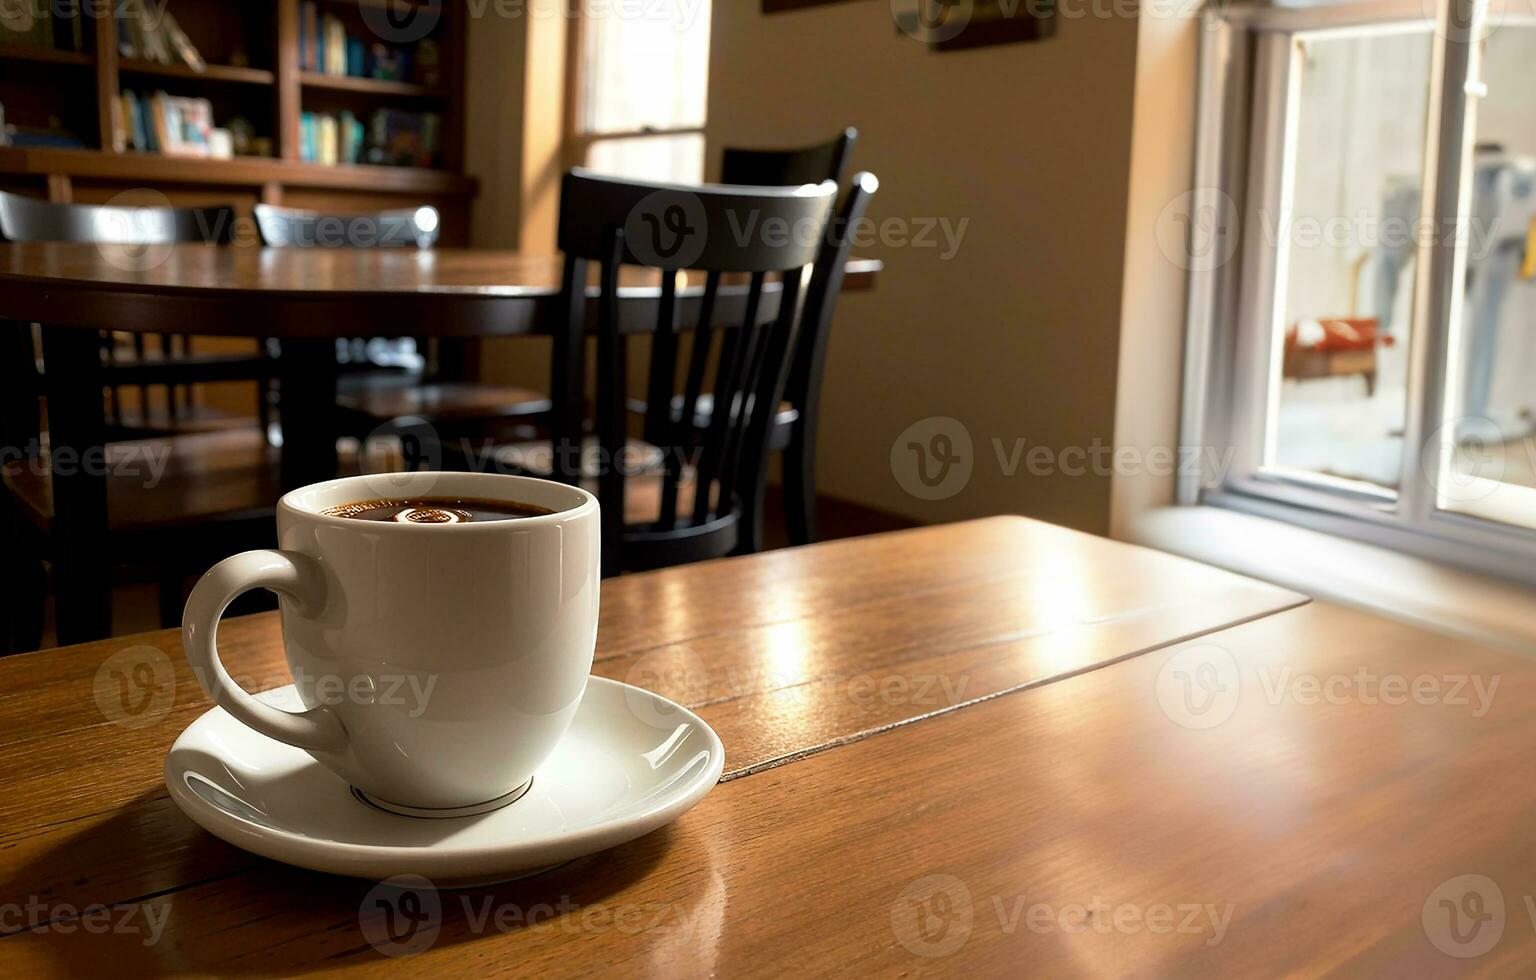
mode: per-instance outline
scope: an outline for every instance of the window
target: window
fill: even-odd
[[[1222,449],[1204,456],[1221,462],[1180,486],[1180,497],[1238,507],[1531,579],[1536,548],[1536,21],[1471,0],[1440,0],[1442,9],[1410,2],[1230,9],[1208,13],[1202,61],[1196,187],[1174,225],[1188,232],[1179,257],[1191,272],[1184,441]]]
[[[709,0],[679,0],[665,3],[580,5],[573,46],[570,126],[566,141],[570,162],[602,173],[659,181],[698,182],[703,176],[710,19]]]

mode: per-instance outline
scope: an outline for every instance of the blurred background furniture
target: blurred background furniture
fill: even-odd
[[[342,431],[361,439],[395,434],[401,428],[424,423],[443,433],[473,431],[479,426],[531,418],[549,410],[548,398],[527,388],[434,378],[437,359],[430,345],[454,342],[413,337],[390,338],[389,322],[370,324],[370,336],[337,340],[339,406]],[[268,247],[382,249],[432,249],[441,229],[439,212],[428,206],[380,212],[341,214],[259,205],[253,210],[262,241]],[[431,357],[422,356],[421,347],[428,347]]]
[[[213,381],[252,380],[265,385],[274,368],[266,356],[191,355],[184,331],[160,335],[158,353],[147,347],[142,333],[92,332],[8,320],[5,324],[7,355],[0,363],[0,385],[7,391],[1,417],[7,450],[3,471],[7,537],[4,582],[29,600],[11,603],[8,648],[33,649],[43,624],[43,561],[52,562],[57,592],[101,586],[126,567],[153,576],[159,583],[162,625],[179,620],[182,578],[222,553],[271,540],[271,507],[277,496],[276,453],[266,440],[266,426],[197,409],[196,385]],[[107,262],[150,265],[177,245],[226,245],[235,221],[231,209],[128,208],[56,204],[0,193],[0,239],[9,242],[91,242]],[[105,507],[105,522],[86,530],[75,509]],[[88,439],[61,438],[60,427],[88,417],[76,432]],[[60,612],[60,636],[78,635]]]
[[[603,506],[603,575],[760,550],[762,504],[771,431],[785,387],[803,306],[803,291],[819,251],[837,189],[829,180],[814,190],[712,185],[686,189],[571,171],[562,184],[559,247],[566,258],[551,374],[550,440],[539,475],[593,486]],[[638,443],[628,432],[630,359],[619,311],[620,266],[637,266],[661,273],[645,383],[643,433]],[[678,281],[683,270],[705,276],[690,344],[680,345]],[[595,387],[589,389],[586,366],[588,315],[585,284],[595,263],[600,284],[596,310],[597,364]],[[741,239],[727,232],[749,212],[759,223],[786,222],[786,227],[816,231],[771,244],[764,235]],[[717,308],[725,276],[749,276],[743,313],[735,320]],[[631,240],[637,229],[677,226],[663,217],[675,211],[685,214],[682,237],[668,244]],[[498,450],[497,459],[511,469],[525,469],[534,452],[525,444]],[[712,411],[703,427],[696,412],[708,378],[713,378]],[[596,440],[586,438],[588,418]],[[768,274],[779,277],[770,291]]]
[[[567,321],[560,304],[578,292],[562,289],[566,265],[560,256],[479,249],[435,249],[427,263],[416,251],[400,249],[315,249],[197,246],[176,248],[153,267],[125,267],[110,261],[97,246],[65,243],[0,243],[0,316],[27,322],[52,317],[60,324],[45,333],[45,361],[72,385],[65,399],[51,391],[48,424],[53,440],[91,454],[106,444],[98,331],[108,326],[127,332],[182,333],[216,329],[222,337],[276,337],[283,348],[276,365],[286,426],[280,447],[266,447],[280,459],[277,490],[326,479],[356,461],[338,454],[336,339],[367,333],[365,324],[390,323],[390,334],[458,338],[546,335]],[[56,502],[62,485],[72,504],[58,508],[67,530],[56,521],[53,537],[71,544],[57,555],[80,563],[62,576],[55,558],[56,598],[64,641],[111,634],[111,579],[100,569],[97,550],[108,529],[108,479],[100,472],[72,471],[52,485]],[[618,326],[622,336],[654,331],[661,279],[653,269],[628,267],[619,272]],[[721,283],[715,309],[718,322],[744,322],[749,283]],[[881,264],[874,259],[849,259],[844,290],[871,289]],[[689,288],[676,303],[680,329],[689,330],[700,318],[701,289]],[[764,315],[778,308],[776,286],[762,295]],[[161,511],[181,506],[162,493],[155,505]],[[193,481],[201,494],[212,485],[205,479]],[[585,290],[584,304],[596,303],[596,295]],[[270,516],[257,524],[271,534]],[[241,431],[261,439],[255,425]]]

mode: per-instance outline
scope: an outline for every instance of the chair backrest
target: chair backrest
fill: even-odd
[[[234,209],[226,206],[203,208],[139,207],[54,203],[0,191],[0,240],[15,242],[69,242],[135,245],[192,243],[227,244],[232,240],[235,222]]]
[[[831,181],[812,187],[677,186],[604,178],[577,169],[564,176],[557,243],[565,255],[559,324],[554,340],[551,425],[554,477],[574,483],[580,480],[586,379],[587,287],[592,262],[599,266],[595,424],[600,455],[598,486],[603,515],[603,573],[681,563],[729,553],[736,545],[742,509],[740,496],[764,477],[774,412],[782,395],[802,307],[803,287],[823,241],[837,189]],[[643,526],[625,525],[627,421],[627,334],[639,330],[651,333],[651,352],[646,385],[645,440],[663,449],[659,519]],[[653,323],[621,323],[618,300],[621,267],[629,264],[661,272]],[[708,377],[713,377],[713,408],[710,426],[702,432],[691,423]],[[687,471],[693,475],[693,503],[689,515],[678,516],[679,493]],[[679,296],[677,273],[703,273],[703,289]],[[695,327],[685,356],[678,339],[685,306]],[[681,413],[671,411],[680,385]]]
[[[435,246],[440,233],[440,213],[430,206],[366,213],[330,213],[257,204],[254,211],[259,233],[264,245],[278,247],[418,248],[425,249]]]
[[[855,174],[829,227],[825,242],[818,254],[807,291],[800,332],[786,383],[784,398],[799,411],[798,425],[802,428],[801,437],[814,447],[816,429],[819,419],[819,402],[832,319],[841,291],[856,231],[864,219],[880,183],[873,173],[861,172]]]
[[[826,143],[798,149],[769,149],[725,148],[722,157],[721,182],[728,184],[775,186],[816,184],[829,179],[841,186],[851,153],[858,136],[857,129],[850,127],[836,138]]]
[[[14,242],[64,242],[127,245],[205,244],[225,245],[232,241],[236,219],[233,207],[179,208],[54,203],[0,191],[0,240]],[[38,387],[30,325],[11,325],[7,343],[17,361],[0,376],[0,383],[15,384],[34,392]],[[190,408],[193,396],[189,384],[154,385],[143,381],[136,385],[143,419],[147,419],[151,387],[164,387],[168,414],[182,418]],[[135,362],[145,361],[145,335],[137,332],[125,337],[102,332],[102,357],[109,369],[126,358],[129,345]],[[186,359],[190,351],[190,338],[180,335],[159,335],[160,357],[166,361]],[[107,387],[108,421],[121,421],[122,385]],[[29,417],[21,423],[28,428],[33,424]]]

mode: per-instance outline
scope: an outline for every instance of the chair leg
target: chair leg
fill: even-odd
[[[783,455],[783,500],[785,511],[787,533],[790,544],[796,546],[812,543],[816,536],[815,493],[815,445],[803,437],[801,427],[796,426],[793,436]]]
[[[171,629],[180,626],[185,598],[183,591],[186,577],[175,566],[161,570],[158,583],[158,606],[161,629]]]
[[[41,643],[46,595],[46,575],[41,557],[27,543],[15,514],[9,514],[4,517],[5,557],[0,562],[0,586],[4,591],[3,603],[0,607],[0,641],[5,644],[0,653],[13,653],[37,650]]]

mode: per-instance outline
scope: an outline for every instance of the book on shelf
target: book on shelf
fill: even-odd
[[[298,47],[299,51],[300,71],[315,72],[317,68],[315,40],[319,31],[319,18],[317,4],[312,0],[305,0],[300,5]]]
[[[434,113],[421,113],[392,109],[379,109],[374,112],[367,126],[350,111],[344,111],[337,116],[327,113],[304,112],[300,120],[300,159],[304,162],[326,165],[367,163],[398,166],[431,167],[436,165],[440,138],[440,117]]]
[[[124,58],[164,64],[180,64],[199,72],[206,70],[206,63],[196,47],[171,13],[161,5],[152,10],[148,0],[117,0],[117,28],[119,53]]]
[[[441,127],[439,114],[413,112],[395,109],[382,108],[375,111],[370,121],[369,146],[366,158],[369,163],[400,166],[433,167],[437,162]]]
[[[84,18],[81,6],[82,0],[52,0],[52,13],[54,44],[57,49],[75,52],[85,52],[84,27]]]
[[[333,76],[346,76],[348,67],[347,56],[348,39],[344,26],[338,18],[328,15],[325,19],[325,74]]]

